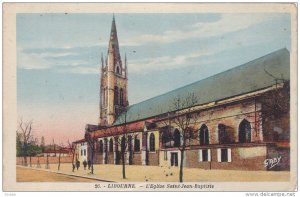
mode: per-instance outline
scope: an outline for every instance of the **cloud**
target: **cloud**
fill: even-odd
[[[205,64],[212,63],[212,60],[208,60],[203,57],[209,56],[212,55],[217,51],[207,50],[199,50],[201,51],[196,51],[183,55],[173,56],[164,56],[152,58],[146,58],[130,62],[129,63],[129,67],[130,72],[135,73],[141,73],[147,71],[152,71],[163,70],[174,69],[182,67],[186,67],[195,64],[195,63],[200,64]],[[204,59],[201,59],[199,61],[199,57]]]
[[[94,65],[96,66],[86,67],[81,66],[64,69],[61,69],[58,71],[63,72],[78,74],[99,74],[100,70],[99,72],[99,68],[100,66],[98,65]]]
[[[19,49],[18,51],[17,49],[17,65],[19,68],[28,69],[46,69],[50,67],[49,63],[44,59],[37,54],[29,54],[22,52],[23,51]]]
[[[70,51],[70,49],[55,48],[27,49],[24,50],[18,47],[17,54],[17,67],[24,69],[55,69],[60,72],[79,73],[83,74],[87,74],[91,73],[99,67],[94,67],[94,62],[86,58],[81,58],[81,53],[73,51]]]
[[[164,32],[160,34],[145,34],[134,38],[130,38],[124,42],[123,46],[127,45],[130,46],[137,46],[149,43],[169,43],[176,42],[188,39],[196,38],[200,39],[203,38],[207,38],[221,35],[246,29],[252,26],[273,20],[276,20],[278,16],[274,15],[266,14],[259,14],[255,13],[253,14],[223,14],[220,20],[211,22],[202,22],[191,25],[191,26],[179,28],[179,30],[169,30]]]

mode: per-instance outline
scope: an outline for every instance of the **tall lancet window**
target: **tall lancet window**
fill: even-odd
[[[114,91],[114,103],[115,105],[119,105],[119,91],[117,86],[115,86]]]
[[[123,106],[124,106],[123,93],[123,89],[121,87],[120,92],[120,105]]]
[[[239,142],[242,143],[250,143],[251,141],[251,127],[250,122],[245,119],[240,123],[239,130]]]
[[[203,124],[200,129],[199,133],[199,137],[200,145],[207,145],[209,144],[209,140],[208,127],[204,124]]]
[[[120,67],[118,65],[116,68],[116,73],[120,75],[121,73]]]

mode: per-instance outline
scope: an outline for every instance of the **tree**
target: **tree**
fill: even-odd
[[[166,118],[161,119],[160,123],[162,123],[167,129],[167,134],[165,137],[173,140],[173,146],[178,148],[180,155],[180,160],[179,181],[183,183],[183,165],[184,157],[186,149],[189,145],[189,142],[195,138],[193,126],[196,124],[198,113],[194,112],[192,107],[196,106],[197,100],[196,96],[192,93],[189,93],[186,97],[182,98],[183,97],[178,96],[174,99]],[[174,127],[180,131],[176,133],[174,131],[174,135],[170,135],[171,133],[170,129]]]
[[[17,131],[16,136],[16,143],[17,157],[23,156],[23,152],[22,145],[23,147],[21,137],[21,133],[18,133]]]
[[[33,137],[32,132],[32,126],[33,122],[31,121],[27,122],[23,122],[23,121],[21,118],[18,123],[17,136],[17,145],[20,145],[19,150],[20,148],[19,156],[23,156],[24,160],[24,165],[27,166],[27,165],[28,147],[30,143],[31,142]]]
[[[74,143],[70,143],[69,139],[67,142],[68,146],[68,148],[71,152],[72,156],[72,172],[74,172],[74,168],[73,167],[75,164],[74,163],[76,148],[76,144]]]
[[[29,157],[30,161],[29,160],[30,164],[30,168],[32,165],[31,158],[41,153],[42,151],[40,147],[38,146],[36,142],[30,142],[27,147],[27,153]]]
[[[94,157],[96,148],[96,144],[97,140],[95,137],[95,132],[90,132],[89,129],[87,129],[85,135],[85,140],[87,141],[88,145],[91,155],[90,162],[91,160],[91,174],[95,173],[94,172],[94,165],[93,167],[94,161]]]
[[[61,155],[61,154],[64,148],[62,147],[64,146],[61,142],[59,149],[59,154],[58,163],[59,161],[58,166],[58,172],[60,169]]]
[[[125,158],[126,154],[126,150],[128,150],[129,154],[132,154],[132,150],[127,149],[129,148],[132,149],[132,146],[129,147],[129,146],[132,142],[133,137],[133,133],[129,133],[127,119],[128,114],[126,106],[120,109],[120,116],[119,116],[122,123],[119,127],[114,127],[114,129],[112,130],[110,130],[112,135],[120,134],[122,134],[117,137],[116,136],[114,141],[118,148],[120,145],[121,149],[121,153],[122,169],[122,178],[125,179],[126,179],[126,163]],[[118,150],[116,150],[116,157],[118,154]]]

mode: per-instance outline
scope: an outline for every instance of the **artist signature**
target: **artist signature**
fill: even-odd
[[[270,169],[274,167],[278,164],[279,164],[281,160],[281,156],[278,157],[277,157],[270,159],[266,159],[264,162],[265,167]]]

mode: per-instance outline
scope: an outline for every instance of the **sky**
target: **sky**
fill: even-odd
[[[126,52],[128,64],[128,86],[129,104],[134,104],[191,83],[240,65],[282,48],[291,49],[291,28],[290,15],[283,13],[254,13],[232,14],[224,13],[154,14],[131,14],[115,13],[115,17],[121,56],[123,60]],[[101,53],[106,55],[112,20],[112,13],[101,14],[43,13],[18,13],[17,18],[17,101],[18,119],[22,118],[25,121],[33,120],[33,135],[39,139],[44,135],[46,143],[52,143],[52,139],[58,144],[83,138],[85,124],[97,124],[99,113],[99,73]]]

